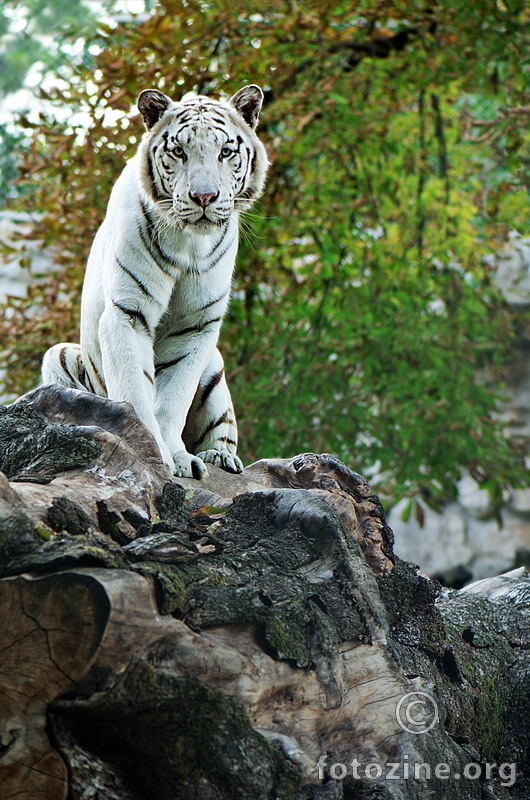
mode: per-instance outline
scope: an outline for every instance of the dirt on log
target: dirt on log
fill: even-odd
[[[302,454],[292,459],[260,461],[234,476],[210,466],[208,479],[172,479],[160,461],[155,443],[129,407],[81,392],[48,385],[0,410],[0,797],[4,800],[305,800],[506,798],[528,800],[530,789],[530,579],[522,570],[457,591],[448,591],[393,555],[392,537],[379,502],[364,479],[329,455]]]

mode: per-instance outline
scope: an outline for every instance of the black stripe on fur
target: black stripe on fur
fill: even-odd
[[[217,317],[200,324],[196,326],[192,326],[167,334],[171,337],[179,336],[191,333],[199,333],[211,324],[221,321],[222,317]]]
[[[122,263],[118,257],[116,257],[116,261],[118,265],[136,284],[143,293],[150,298],[154,299],[152,295],[147,288],[143,282],[130,270]]]
[[[157,376],[164,370],[175,365],[189,356],[189,353],[186,354],[169,361],[160,363],[155,365],[155,377]]]
[[[135,309],[130,309],[120,304],[116,301],[112,300],[113,305],[126,315],[133,321],[137,321],[144,329],[147,334],[151,337],[152,333],[145,317],[141,312]]]
[[[203,406],[212,392],[222,379],[224,372],[223,368],[220,371],[213,375],[203,389],[200,401],[201,406],[202,404]]]

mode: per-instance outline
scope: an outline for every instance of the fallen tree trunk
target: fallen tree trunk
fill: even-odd
[[[394,556],[382,509],[365,481],[331,456],[302,455],[290,460],[262,461],[235,477],[210,467],[208,480],[172,480],[158,458],[154,442],[128,406],[59,387],[43,387],[0,411],[0,589],[2,608],[0,687],[0,797],[45,800],[196,800],[299,800],[373,798],[529,798],[530,580],[522,571],[457,592],[446,591]]]

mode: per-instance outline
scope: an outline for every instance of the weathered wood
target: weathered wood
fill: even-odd
[[[74,693],[78,696],[112,684],[128,666],[137,646],[146,642],[157,618],[151,599],[151,588],[145,580],[133,573],[110,570],[74,571],[41,577],[23,576],[0,581],[0,605],[3,614],[0,620],[1,664],[0,671],[2,692],[1,725],[0,785],[3,798],[27,798],[33,800],[63,800],[68,794],[66,765],[46,734],[48,707],[58,697]],[[128,598],[134,598],[134,617],[129,617]]]
[[[258,491],[263,488],[286,489],[305,489],[326,502],[335,512],[344,526],[360,544],[366,559],[374,574],[379,575],[391,572],[393,568],[392,553],[393,536],[385,521],[383,509],[364,478],[348,469],[332,456],[307,453],[291,459],[269,459],[256,462],[245,469],[243,476],[236,476],[213,472],[208,481],[208,490],[220,493],[213,499],[221,505],[226,502],[224,498],[232,498],[244,491]],[[203,496],[197,488],[197,482],[190,479],[183,479],[179,482],[195,490],[195,503],[199,503]],[[207,493],[205,500],[214,501]]]
[[[7,464],[14,480],[0,479],[0,797],[57,800],[176,800],[268,800],[469,798],[528,799],[530,784],[525,769],[530,753],[530,580],[523,571],[458,592],[447,592],[392,555],[392,538],[379,503],[364,480],[332,457],[304,454],[293,459],[261,461],[234,477],[211,467],[208,481],[171,480],[153,452],[153,443],[129,407],[77,392],[45,386],[0,414],[0,432],[9,430]],[[465,776],[466,764],[482,764],[481,779],[436,777],[433,770],[442,762],[452,775]],[[68,444],[81,436],[87,463],[68,462]],[[429,765],[433,775],[413,774],[418,764]],[[492,762],[506,766],[505,774],[485,769]],[[20,437],[11,429],[25,419]],[[51,437],[58,452],[46,453]],[[37,484],[41,468],[48,484]]]
[[[86,533],[90,530],[101,530],[122,544],[135,538],[138,525],[143,521],[148,522],[155,513],[154,500],[170,477],[167,469],[161,462],[154,439],[141,423],[128,403],[114,403],[98,396],[57,386],[50,386],[33,391],[8,407],[0,408],[0,468],[11,481],[9,504],[41,526],[41,536],[52,532]]]

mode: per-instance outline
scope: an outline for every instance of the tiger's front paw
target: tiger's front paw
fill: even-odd
[[[212,463],[215,466],[232,473],[241,473],[243,470],[243,464],[237,455],[233,454],[226,450],[221,451],[213,449],[208,449],[210,450],[199,452],[198,457],[204,462]]]
[[[208,472],[204,462],[199,456],[191,455],[186,450],[178,451],[173,455],[174,467],[174,475],[181,477],[190,477],[198,479],[207,477]]]

